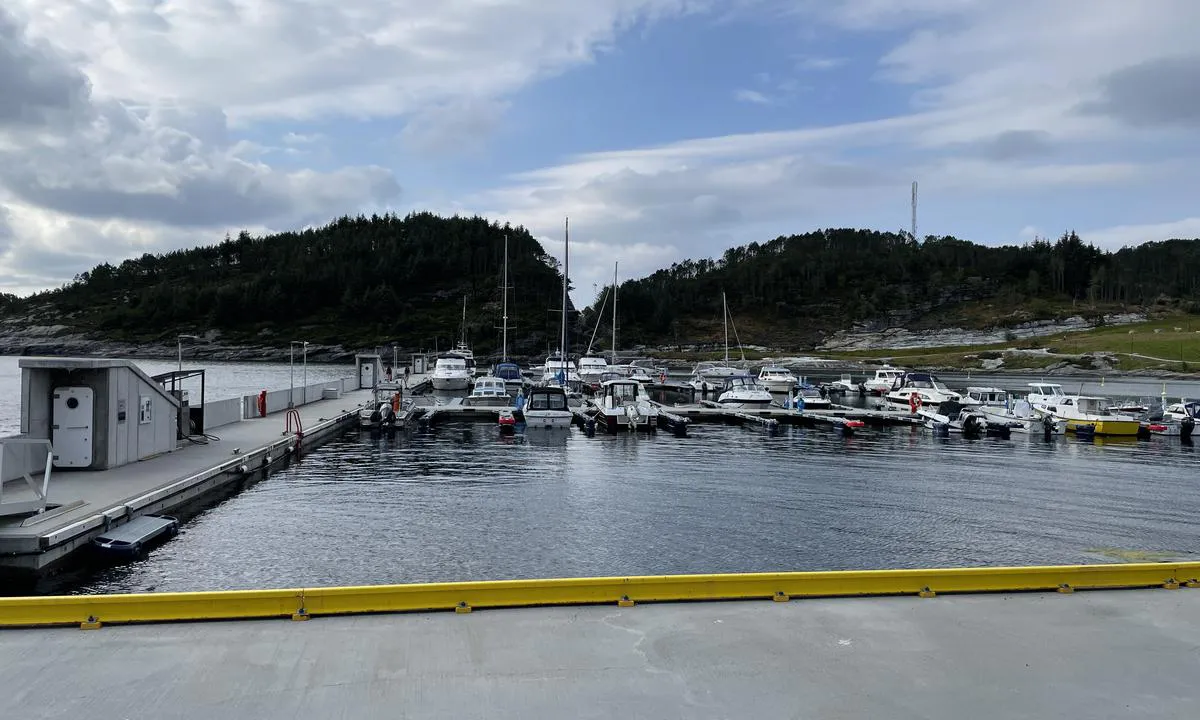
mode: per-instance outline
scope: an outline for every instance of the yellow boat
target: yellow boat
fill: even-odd
[[[1137,436],[1141,423],[1136,419],[1112,414],[1109,410],[1107,400],[1100,397],[1077,396],[1073,397],[1069,396],[1057,403],[1054,413],[1055,417],[1066,421],[1066,432],[1074,432],[1081,427],[1094,426],[1094,433],[1098,436]]]

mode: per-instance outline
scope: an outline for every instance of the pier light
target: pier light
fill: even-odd
[[[201,340],[199,336],[191,334],[177,334],[177,349],[178,371],[182,373],[182,343],[184,339],[196,341]]]
[[[292,409],[295,405],[294,400],[294,351],[296,346],[301,346],[302,350],[302,365],[303,369],[302,373],[302,382],[304,389],[304,398],[302,404],[307,401],[307,361],[306,363],[308,341],[294,340],[289,343],[289,375],[290,379],[289,402],[288,407]]]

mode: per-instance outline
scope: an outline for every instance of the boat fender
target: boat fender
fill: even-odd
[[[266,390],[261,390],[258,396],[257,403],[257,409],[260,417],[266,417],[267,413],[267,408],[266,397],[267,393]]]
[[[401,400],[401,395],[398,391],[392,396],[391,407],[394,412],[398,412],[400,408]]]

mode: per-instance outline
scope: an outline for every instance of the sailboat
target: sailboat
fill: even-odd
[[[528,398],[521,412],[527,427],[568,427],[574,417],[568,403],[566,388],[572,381],[578,382],[578,377],[568,355],[568,325],[569,239],[569,219],[565,223],[561,334],[561,351],[547,359],[542,385],[530,389]]]
[[[461,339],[454,350],[444,353],[437,358],[431,378],[432,387],[436,390],[463,390],[468,388],[474,378],[475,372],[475,359],[466,342],[466,319],[467,297],[464,295],[463,302]]]
[[[588,351],[579,361],[579,375],[582,383],[593,391],[598,390],[601,382],[605,375],[616,370],[616,365],[617,287],[617,265],[614,264],[614,280],[612,290],[613,297],[612,342],[612,361],[611,365],[601,354],[594,354],[590,351],[595,340],[595,335],[599,328],[607,295],[602,300],[601,309],[598,315]]]
[[[743,370],[731,366],[729,356],[729,329],[731,318],[728,308],[725,292],[722,293],[725,350],[724,365],[713,362],[699,362],[694,369],[689,384],[694,388],[703,392],[724,388],[726,379],[745,374]],[[741,352],[741,345],[739,340],[739,352]],[[745,360],[743,351],[741,360]],[[734,330],[736,338],[736,328]]]
[[[503,294],[502,307],[502,355],[501,362],[494,366],[491,376],[502,380],[507,392],[513,394],[522,390],[526,386],[527,381],[521,372],[520,366],[516,363],[510,362],[507,353],[508,294],[510,289],[508,282],[508,234],[504,235],[504,264],[502,290]]]

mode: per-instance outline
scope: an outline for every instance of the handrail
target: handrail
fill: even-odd
[[[18,438],[7,438],[0,441],[0,516],[5,516],[43,512],[46,508],[48,488],[53,462],[53,448],[49,439]],[[31,471],[36,471],[36,467],[30,467],[32,456],[27,455],[21,459],[26,463],[20,470],[20,477],[34,494],[34,500],[18,501],[5,503],[3,499],[5,482],[4,461],[9,446],[44,446],[46,450],[46,459],[40,488],[31,475]]]
[[[445,610],[464,612],[479,608],[599,604],[632,605],[639,602],[769,599],[779,601],[803,597],[914,595],[929,597],[942,593],[970,593],[1163,587],[1200,587],[1200,562],[1052,566],[957,568],[581,578],[201,592],[0,598],[0,627],[113,623],[290,617],[298,619],[324,615]]]

